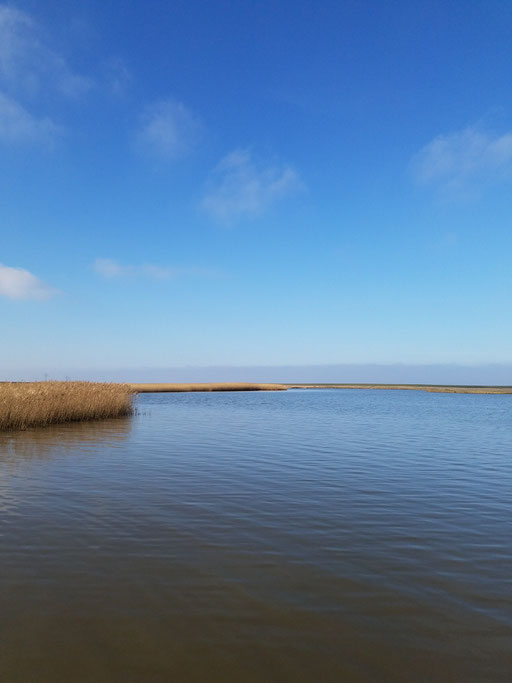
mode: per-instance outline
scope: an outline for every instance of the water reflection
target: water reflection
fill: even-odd
[[[10,515],[14,514],[23,498],[19,491],[20,481],[13,486],[12,481],[15,476],[21,479],[26,494],[27,489],[35,486],[40,474],[32,472],[34,465],[42,465],[46,462],[78,455],[87,451],[93,453],[102,448],[118,448],[128,440],[132,427],[132,418],[124,417],[103,421],[81,422],[65,424],[8,433],[0,433],[0,515]],[[10,518],[4,516],[4,521]]]
[[[132,417],[123,417],[109,420],[71,423],[0,434],[0,466],[4,464],[15,464],[17,460],[43,460],[53,458],[67,453],[86,450],[106,445],[111,446],[120,445],[129,438],[132,427]]]

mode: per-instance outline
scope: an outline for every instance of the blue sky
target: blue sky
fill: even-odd
[[[511,2],[302,1],[124,2],[29,0],[0,5],[0,373],[6,376],[124,369],[220,366],[412,365],[512,366],[512,88]]]

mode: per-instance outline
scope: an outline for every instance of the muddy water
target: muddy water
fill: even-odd
[[[42,429],[0,436],[0,680],[8,682],[227,681],[507,681],[512,670],[512,396],[447,395],[405,391],[298,390],[278,393],[150,394],[138,398],[139,415],[131,419]]]

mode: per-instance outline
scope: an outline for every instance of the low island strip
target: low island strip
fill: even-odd
[[[287,389],[287,386],[283,384],[269,383],[227,382],[219,382],[217,383],[132,383],[128,384],[135,393],[181,392],[209,392],[232,391],[282,391]]]
[[[437,385],[415,384],[385,384],[363,383],[323,383],[311,384],[298,383],[283,385],[288,389],[355,389],[378,390],[419,390],[428,392],[441,393],[478,394],[512,394],[512,386],[503,386],[497,385],[493,386],[473,385]]]

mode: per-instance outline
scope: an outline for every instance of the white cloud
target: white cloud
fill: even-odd
[[[62,128],[58,126],[48,118],[38,119],[29,113],[27,110],[14,100],[6,96],[0,92],[0,141],[8,143],[37,142],[47,144],[51,143],[62,134]]]
[[[93,86],[92,80],[75,72],[69,65],[65,58],[47,45],[41,28],[29,14],[10,6],[0,5],[0,79],[5,87],[22,96],[36,96],[49,90],[58,92],[67,97],[76,97],[81,95]]]
[[[512,131],[501,135],[492,134],[476,127],[469,127],[461,131],[446,135],[440,135],[421,149],[412,161],[412,167],[415,177],[420,183],[434,185],[443,190],[464,190],[503,180],[512,176]]]
[[[45,283],[28,271],[21,268],[11,267],[0,264],[0,295],[10,299],[21,300],[45,300],[55,295],[59,291]]]
[[[224,157],[213,172],[201,205],[213,218],[225,223],[231,223],[243,217],[254,217],[282,198],[304,188],[296,171],[290,165],[283,165],[256,163],[248,150],[239,149]]]
[[[142,117],[141,129],[139,130],[138,137],[139,146],[144,150],[155,156],[171,160],[185,156],[193,149],[201,137],[202,127],[198,118],[182,103],[172,100],[166,100],[154,103],[147,107]]]
[[[108,258],[97,258],[94,263],[93,266],[97,273],[107,278],[143,277],[160,280],[169,280],[184,276],[189,276],[210,277],[220,275],[217,271],[210,269],[194,267],[179,267],[161,266],[147,263],[139,265],[122,265],[118,261]]]

